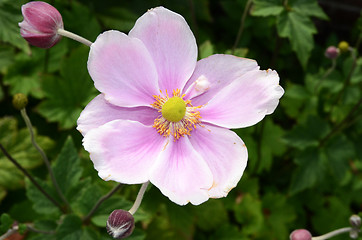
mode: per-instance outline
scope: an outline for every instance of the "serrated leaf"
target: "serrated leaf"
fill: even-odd
[[[68,137],[63,146],[61,151],[52,168],[56,179],[59,186],[62,192],[66,195],[69,193],[70,189],[74,187],[78,183],[80,178],[82,174],[82,169],[80,166],[80,160],[78,154],[71,137]]]
[[[20,8],[21,2],[17,1],[13,1],[11,2],[0,2],[0,40],[10,44],[21,49],[28,54],[30,53],[30,49],[26,41],[21,37],[20,33],[20,29],[17,24],[22,20],[22,16],[19,10]]]
[[[285,135],[284,140],[288,145],[301,149],[305,149],[307,147],[313,146],[317,146],[320,140],[328,134],[330,128],[328,123],[316,116],[309,116],[305,123],[301,123],[297,125]]]
[[[251,13],[251,15],[256,16],[260,16],[264,17],[269,16],[276,16],[280,14],[283,10],[284,9],[283,2],[280,0],[253,0],[254,5],[253,5]]]
[[[18,130],[16,118],[6,117],[0,119],[0,142],[11,156],[23,167],[26,169],[32,169],[42,164],[42,157],[32,144],[28,129],[25,128]],[[3,186],[8,189],[15,189],[23,185],[23,181],[24,177],[23,173],[18,170],[0,151],[0,186]],[[50,138],[42,136],[38,136],[35,128],[34,131],[38,145],[46,152],[53,147],[54,143]]]
[[[4,70],[8,68],[14,61],[15,54],[12,48],[0,46],[0,72],[4,72]],[[0,98],[1,100],[1,96]]]
[[[85,227],[83,230],[82,235],[80,239],[81,240],[99,240],[99,234],[93,229],[89,227]]]
[[[220,201],[214,200],[210,200],[205,203],[199,206],[195,209],[196,211],[196,215],[198,220],[197,223],[198,227],[206,231],[209,230],[215,229],[220,225],[226,221],[227,221],[227,214],[226,209],[222,202]]]
[[[91,99],[95,97],[96,93],[93,83],[88,74],[86,66],[89,48],[82,47],[73,51],[69,58],[65,59],[62,63],[61,68],[61,78],[53,77],[44,81],[42,86],[45,93],[46,93],[47,99],[40,104],[38,108],[39,112],[51,122],[58,122],[61,128],[69,128],[74,127],[79,116],[84,107]]]
[[[297,56],[303,67],[306,67],[309,57],[314,46],[313,34],[317,32],[315,27],[313,23],[310,18],[298,12],[294,11],[286,11],[278,16],[277,21],[277,26],[278,34],[282,37],[288,38],[291,41],[292,49],[296,52]]]
[[[302,15],[316,17],[324,20],[328,20],[329,19],[327,15],[324,12],[322,8],[318,5],[318,1],[314,0],[291,0],[290,3],[292,9],[297,12],[301,13]]]
[[[7,230],[9,230],[14,222],[14,221],[10,216],[10,215],[6,213],[2,213],[0,217],[0,235],[4,234]]]
[[[57,214],[60,212],[59,211],[58,207],[53,204],[47,197],[43,195],[43,193],[39,191],[39,189],[35,187],[33,183],[26,179],[26,194],[30,201],[31,200],[33,204],[33,208],[37,213],[51,215]],[[43,181],[37,177],[33,177],[38,183],[49,195],[53,197],[55,200],[57,195],[56,195],[55,191],[51,185],[47,182]]]
[[[59,226],[58,227],[56,231],[56,240],[79,240],[83,234],[81,229],[82,225],[82,221],[78,216],[74,215],[66,215]]]
[[[296,157],[295,161],[299,166],[293,174],[290,187],[290,193],[295,194],[301,191],[312,187],[318,182],[323,175],[324,177],[326,167],[323,160],[323,156],[319,152],[319,148],[308,148],[303,151]]]
[[[349,163],[355,155],[354,147],[352,142],[348,141],[348,140],[345,136],[341,135],[339,135],[331,140],[327,145],[326,148],[326,152],[328,159],[328,164],[332,172],[332,173],[339,183],[340,182],[344,179],[344,178],[346,174],[349,169]]]

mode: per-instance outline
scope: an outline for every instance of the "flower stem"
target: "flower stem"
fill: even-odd
[[[323,235],[315,237],[312,237],[312,240],[323,240],[328,239],[332,237],[336,236],[343,233],[349,232],[353,229],[350,227],[346,227],[344,228],[338,229]]]
[[[234,54],[236,48],[239,43],[244,27],[244,23],[245,23],[246,16],[251,6],[252,2],[251,0],[248,0],[245,6],[245,8],[242,16],[240,21],[240,25],[234,44],[232,50],[232,54]]]
[[[59,35],[72,39],[81,43],[90,47],[92,44],[92,42],[80,36],[66,30],[62,29],[58,29],[57,32]]]
[[[0,240],[10,239],[9,237],[13,234],[19,230],[19,226],[13,226],[13,227],[9,229],[6,233],[0,236]],[[55,234],[55,232],[53,231],[46,231],[37,229],[33,227],[33,224],[27,224],[26,226],[29,231],[44,234]]]
[[[0,144],[0,148],[6,157],[21,171],[22,171],[25,176],[29,178],[29,179],[42,194],[46,197],[56,206],[63,212],[65,213],[65,211],[59,203],[45,191],[31,175],[8,153],[1,143]]]
[[[138,209],[141,203],[145,192],[148,186],[149,182],[148,180],[147,182],[143,183],[139,191],[135,201],[132,207],[128,212],[129,212],[133,215]]]
[[[118,184],[109,192],[98,200],[98,201],[93,207],[87,215],[83,218],[83,222],[88,222],[89,220],[93,215],[100,205],[106,200],[112,196],[115,192],[119,190],[122,185],[123,184]]]
[[[20,111],[23,118],[30,133],[31,139],[31,141],[33,145],[37,150],[40,154],[46,166],[50,176],[52,182],[58,194],[62,200],[66,205],[67,209],[71,211],[70,205],[69,203],[62,192],[57,182],[51,167],[48,159],[45,153],[41,147],[37,144],[34,134],[33,128],[30,119],[27,114],[25,108],[24,108],[20,110]]]

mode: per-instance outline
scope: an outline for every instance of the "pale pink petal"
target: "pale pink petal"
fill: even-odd
[[[137,184],[145,182],[149,180],[150,170],[166,143],[167,139],[156,132],[152,126],[146,126],[138,122],[126,120],[114,120],[103,125],[95,129],[91,130],[84,136],[83,143],[85,150],[90,153],[90,157],[94,164],[95,169],[98,171],[98,175],[104,180],[113,180],[121,183],[130,184]]]
[[[236,128],[247,127],[255,124],[264,118],[266,114],[270,114],[274,111],[278,104],[280,99],[284,92],[283,88],[279,84],[279,77],[276,71],[269,70],[265,71],[258,70],[254,71],[250,71],[243,75],[238,79],[234,81],[215,95],[205,106],[199,109],[200,114],[203,122],[211,123],[226,128]]]
[[[112,30],[100,34],[97,39],[91,46],[88,62],[88,69],[97,89],[101,92],[105,94],[105,99],[111,103],[123,107],[148,106],[154,102],[153,95],[159,95],[158,78],[156,69],[152,59],[148,51],[142,42],[138,39],[129,37],[123,33]]]
[[[162,7],[156,7],[158,8],[151,9],[137,20],[135,25],[129,34],[129,36],[138,38],[143,42],[149,51],[156,65],[159,78],[159,85],[161,90],[163,91],[167,89],[170,92],[176,89],[183,89],[184,85],[191,75],[195,67],[197,59],[197,46],[195,38],[187,23],[184,18],[180,15]]]
[[[121,119],[124,120],[130,120],[137,121],[145,125],[153,125],[154,120],[158,117],[159,114],[158,111],[150,107],[119,107],[110,103],[104,99],[104,95],[100,94],[91,101],[82,112],[77,122],[77,130],[81,132],[83,136],[89,131],[102,125],[113,120]]]
[[[192,99],[192,104],[195,106],[206,104],[211,98],[225,87],[229,85],[232,82],[238,79],[248,72],[252,70],[258,70],[259,68],[256,61],[251,59],[241,58],[230,55],[216,54],[208,57],[197,62],[196,66],[195,71],[190,79],[185,86],[184,92],[187,92],[185,99]],[[202,85],[208,87],[201,88],[201,92],[197,89],[199,84],[194,83],[203,83]],[[205,84],[206,81],[209,84]]]
[[[246,168],[248,156],[247,149],[243,142],[235,133],[230,130],[205,124],[205,127],[199,127],[193,131],[189,139],[194,149],[201,155],[208,165],[213,175],[213,184],[209,191],[209,196],[212,198],[216,198],[225,197],[231,189],[235,187],[243,174],[245,168]]]
[[[212,185],[213,179],[209,167],[199,154],[195,151],[187,137],[182,137],[176,141],[170,140],[164,151],[160,154],[159,158],[153,168],[150,179],[153,184],[160,189],[162,193],[172,201],[180,205],[184,205],[190,202],[195,205],[197,205],[209,199],[208,190]]]

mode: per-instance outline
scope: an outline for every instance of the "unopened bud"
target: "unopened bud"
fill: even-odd
[[[62,17],[58,10],[49,4],[45,2],[39,1],[34,1],[26,4],[22,6],[22,12],[24,19],[23,21],[19,23],[20,31],[21,36],[32,45],[42,48],[49,48],[55,45],[62,37],[57,33],[58,29],[63,29],[63,24]]]
[[[14,107],[18,110],[20,110],[26,107],[28,103],[28,101],[27,96],[21,93],[18,93],[13,96],[13,98],[12,103]]]
[[[298,230],[294,230],[290,235],[290,240],[310,240],[312,239],[312,235],[311,234],[308,230],[302,229],[296,229]]]
[[[339,53],[339,49],[334,46],[331,46],[327,48],[325,52],[325,56],[330,59],[334,59],[338,57]]]
[[[338,45],[339,50],[343,53],[344,52],[348,52],[349,50],[349,46],[348,42],[344,41],[341,41]]]
[[[361,227],[361,217],[355,214],[353,215],[349,218],[349,221],[352,227],[358,229]]]
[[[114,210],[110,215],[107,221],[106,227],[109,235],[116,239],[122,239],[127,237],[131,235],[134,229],[134,219],[132,215],[132,214],[127,211],[119,209],[120,210]]]

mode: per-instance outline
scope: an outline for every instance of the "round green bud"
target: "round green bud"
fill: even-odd
[[[166,101],[162,107],[162,108],[161,112],[163,117],[167,120],[171,122],[177,122],[181,120],[182,120],[185,115],[186,111],[186,104],[184,100],[182,98],[178,97],[174,96],[176,97],[172,97]]]
[[[20,110],[26,107],[28,103],[28,101],[27,96],[21,93],[18,93],[14,95],[13,98],[12,102],[14,107],[18,110]]]

